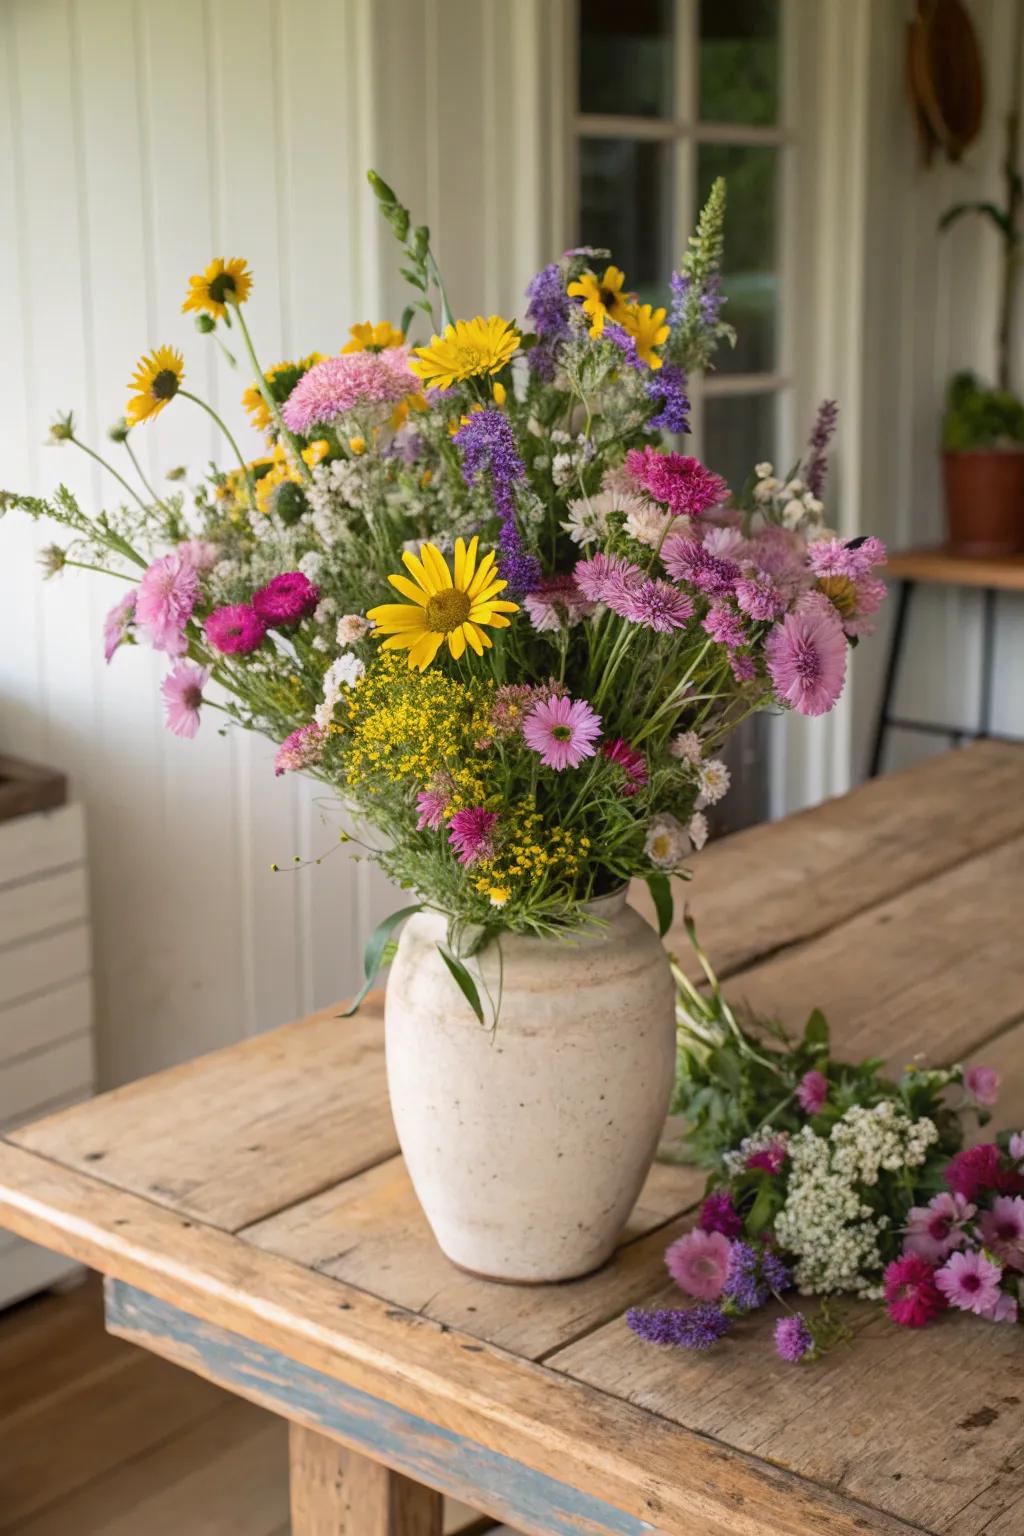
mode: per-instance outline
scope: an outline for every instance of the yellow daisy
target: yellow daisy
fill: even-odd
[[[133,392],[127,404],[125,414],[128,425],[132,427],[157,415],[180,389],[184,375],[183,355],[178,349],[162,345],[141,358],[128,386]]]
[[[440,551],[431,542],[422,544],[418,558],[408,551],[402,557],[411,578],[395,573],[388,580],[410,602],[406,604],[383,604],[367,611],[367,618],[376,623],[375,636],[388,635],[383,648],[409,650],[409,666],[425,671],[446,639],[451,656],[458,661],[468,645],[479,655],[493,644],[484,627],[509,628],[510,621],[505,615],[517,612],[519,605],[497,598],[508,584],[496,576],[494,551],[489,551],[477,566],[478,536],[474,536],[467,548],[461,537],[455,542],[454,577]]]
[[[520,337],[511,324],[497,315],[477,317],[470,321],[458,321],[445,327],[444,338],[435,335],[427,347],[414,349],[414,356],[409,365],[413,372],[432,387],[446,388],[475,376],[496,374],[505,366],[519,347]]]
[[[352,339],[341,349],[343,354],[365,351],[378,352],[403,345],[405,338],[403,331],[393,328],[388,320],[373,324],[369,322],[362,322],[351,326],[349,334]]]
[[[625,276],[622,270],[609,264],[600,279],[591,271],[584,272],[581,277],[568,285],[567,292],[569,297],[581,297],[583,310],[591,319],[590,336],[595,339],[602,334],[606,318],[621,323],[629,307],[629,296],[622,293]]]
[[[279,404],[283,403],[296,385],[308,370],[323,359],[322,353],[314,352],[296,361],[283,361],[266,370],[263,376],[270,393]],[[272,415],[258,386],[254,383],[243,392],[242,403],[249,415],[253,425],[258,430],[266,432],[273,421]]]
[[[189,280],[189,291],[182,306],[183,311],[206,311],[216,319],[226,318],[228,303],[241,304],[248,298],[252,288],[252,277],[243,258],[216,258],[208,265],[203,273],[192,275]]]
[[[653,349],[668,340],[670,328],[666,321],[667,312],[665,308],[652,309],[650,304],[631,304],[621,320],[622,327],[634,340],[638,356],[653,369],[659,369],[664,361]]]

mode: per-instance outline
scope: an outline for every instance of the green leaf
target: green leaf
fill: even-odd
[[[413,319],[415,311],[413,305],[408,305],[403,311],[400,322],[400,328],[407,337],[409,329]]]
[[[450,973],[462,992],[480,1023],[484,1024],[484,1016],[477,987],[469,972],[460,960],[448,952],[440,943],[437,948]]]
[[[811,1012],[804,1030],[803,1042],[805,1047],[818,1048],[823,1052],[827,1052],[830,1042],[830,1032],[828,1022],[821,1010],[816,1008]]]
[[[374,983],[383,963],[392,932],[408,917],[422,910],[422,902],[400,909],[383,920],[369,937],[364,953],[364,984],[350,1006],[339,1017],[346,1018],[353,1016],[358,1010]]]
[[[397,198],[395,193],[385,181],[372,169],[368,169],[366,174],[368,182],[379,200],[386,205],[397,205]]]
[[[671,927],[674,913],[674,905],[668,876],[660,872],[652,872],[645,876],[656,911],[659,936],[664,937]]]
[[[747,1230],[754,1235],[759,1235],[771,1222],[775,1213],[776,1197],[773,1182],[765,1181],[761,1185],[746,1219]]]

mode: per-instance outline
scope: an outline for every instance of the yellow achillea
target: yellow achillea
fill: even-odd
[[[532,886],[545,879],[557,884],[571,883],[590,847],[590,838],[580,838],[558,825],[547,827],[532,797],[526,797],[511,806],[502,818],[503,826],[513,829],[501,841],[493,859],[481,859],[474,864],[475,889],[493,900],[493,890],[509,892]]]
[[[622,292],[625,279],[623,271],[612,264],[605,268],[603,276],[599,278],[593,272],[587,271],[567,286],[568,296],[581,298],[583,311],[591,318],[590,334],[593,339],[602,335],[606,318],[622,323],[630,307],[629,296]]]
[[[652,309],[650,304],[631,304],[621,320],[622,328],[633,338],[638,356],[654,370],[661,368],[664,362],[654,348],[663,344],[669,338],[670,328],[666,321],[667,312],[665,308]]]
[[[183,312],[206,311],[216,319],[223,320],[226,316],[228,303],[239,305],[246,301],[252,289],[252,276],[248,269],[244,258],[216,258],[200,273],[189,277],[189,290],[182,306]]]
[[[163,409],[180,389],[184,375],[183,357],[181,351],[168,346],[161,346],[141,358],[128,387],[134,391],[126,404],[125,416],[129,427],[151,419]]]
[[[443,338],[435,335],[427,347],[415,348],[409,366],[416,375],[433,387],[446,388],[473,377],[497,374],[506,365],[519,347],[520,336],[510,323],[495,314],[487,318],[479,316],[470,321],[458,321],[446,327]]]
[[[361,322],[350,327],[350,341],[341,349],[343,354],[365,351],[378,352],[403,345],[405,339],[404,332],[391,326],[390,322],[385,320],[374,324],[370,322]]]
[[[474,536],[467,548],[462,538],[455,540],[454,576],[441,552],[430,542],[421,545],[419,559],[407,550],[402,558],[411,578],[395,573],[387,579],[409,603],[379,605],[367,611],[367,618],[376,623],[375,636],[388,635],[383,648],[409,650],[408,665],[424,672],[446,640],[452,658],[458,660],[469,646],[479,656],[493,644],[484,627],[507,628],[510,622],[506,615],[518,612],[518,605],[498,598],[508,583],[496,576],[495,554],[490,550],[477,565],[478,537]]]

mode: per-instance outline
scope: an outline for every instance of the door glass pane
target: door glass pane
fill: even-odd
[[[779,0],[701,0],[699,23],[699,115],[702,121],[765,125],[777,122],[779,98]]]
[[[581,113],[663,117],[672,116],[673,42],[673,0],[580,0],[579,75],[579,105]]]
[[[720,372],[745,373],[773,371],[776,366],[776,346],[778,289],[776,263],[778,149],[773,147],[703,144],[698,147],[698,191],[702,203],[716,177],[726,177],[727,197],[722,290],[728,300],[722,315],[737,330],[736,348],[721,347],[715,362]]]
[[[758,462],[776,459],[776,414],[777,396],[770,391],[762,394],[705,397],[701,458],[706,464],[724,477],[735,494],[739,495]]]
[[[580,243],[610,249],[614,262],[624,270],[628,289],[638,292],[643,302],[664,301],[671,264],[671,209],[670,186],[671,146],[659,142],[585,137],[579,141],[580,167]]]

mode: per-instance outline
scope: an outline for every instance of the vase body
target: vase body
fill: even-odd
[[[446,939],[446,920],[435,912],[413,915],[403,929],[386,992],[386,1049],[389,1090],[398,1137],[414,1188],[442,1251],[457,1265],[488,1278],[523,1283],[565,1280],[590,1272],[610,1257],[651,1165],[667,1112],[675,1068],[674,983],[660,940],[620,893],[592,906],[605,925],[560,941],[504,936],[466,964],[497,999],[500,961],[504,979],[497,1027],[481,1026],[451,977],[436,947]]]
[[[994,557],[1024,551],[1024,450],[986,450],[971,452],[947,452],[943,455],[949,549],[958,554],[979,557]]]

